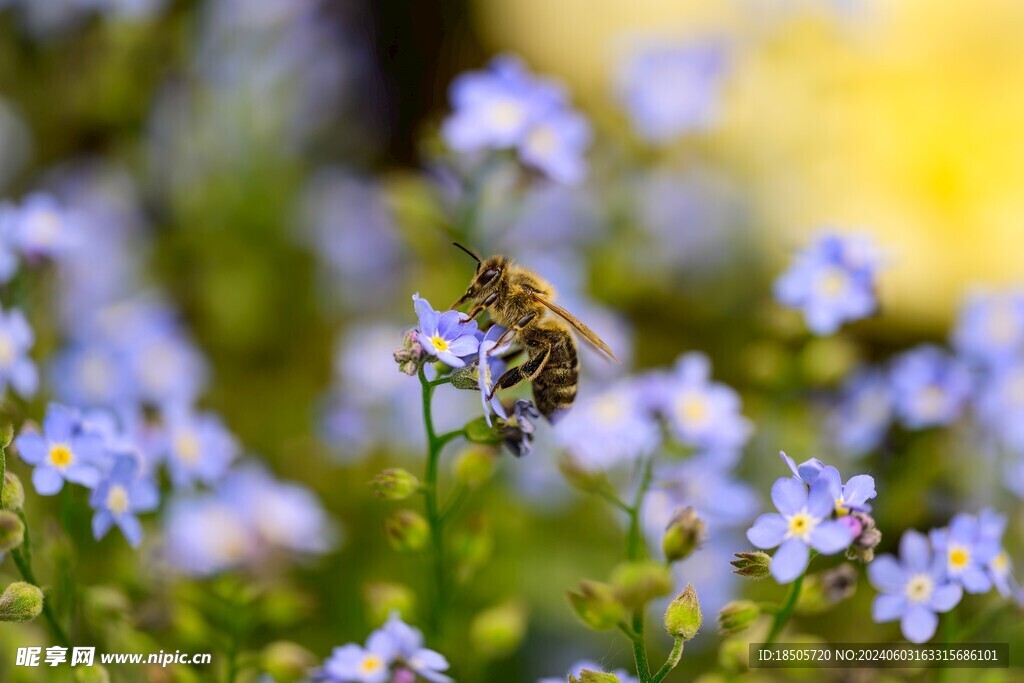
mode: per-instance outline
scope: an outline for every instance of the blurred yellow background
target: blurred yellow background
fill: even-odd
[[[612,119],[611,66],[635,37],[722,38],[735,48],[723,116],[709,152],[735,170],[759,210],[770,255],[780,260],[810,232],[824,225],[871,230],[885,247],[892,265],[881,280],[886,319],[931,327],[948,322],[965,289],[1024,282],[1024,113],[1024,3],[1015,0],[859,2],[739,1],[734,2],[590,0],[518,0],[499,3],[477,1],[475,15],[488,49],[519,51],[537,70],[565,78],[589,107]]]

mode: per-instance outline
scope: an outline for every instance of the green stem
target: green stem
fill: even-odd
[[[428,443],[426,470],[424,482],[425,509],[431,537],[431,549],[435,589],[435,604],[431,616],[431,625],[434,633],[440,633],[440,614],[446,602],[446,590],[444,569],[443,526],[443,517],[439,509],[438,498],[438,475],[440,454],[445,444],[461,434],[461,429],[438,436],[434,429],[431,406],[434,387],[449,381],[445,378],[432,381],[427,380],[423,365],[418,373],[422,388],[423,414]]]
[[[36,586],[41,586],[32,569],[31,558],[31,542],[29,530],[23,510],[19,509],[18,514],[24,526],[24,539],[22,545],[11,551],[12,558],[22,577],[25,581]],[[59,644],[66,647],[70,647],[70,640],[50,606],[49,598],[44,595],[42,613],[49,626],[54,637]]]
[[[6,465],[5,448],[0,444],[0,509],[4,508],[2,504],[4,485],[5,487]]]
[[[651,680],[652,683],[660,683],[678,664],[681,658],[685,641],[681,638],[676,638],[672,649],[667,660],[658,672],[655,673]]]
[[[627,557],[629,561],[639,561],[645,554],[642,541],[639,512],[645,495],[650,484],[651,470],[651,461],[647,460],[641,467],[641,475],[633,503],[625,509],[629,517],[629,529],[627,539]],[[645,627],[645,612],[642,606],[634,610],[632,621],[634,658],[638,676],[640,683],[648,683],[652,680],[646,652],[644,631]]]
[[[777,639],[783,629],[789,620],[794,610],[798,600],[805,574],[801,574],[791,585],[785,601],[774,616],[770,631],[765,641],[765,644],[773,644]]]

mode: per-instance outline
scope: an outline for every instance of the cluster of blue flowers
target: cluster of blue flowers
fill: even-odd
[[[876,496],[874,480],[870,475],[856,475],[844,483],[837,469],[823,464],[820,460],[812,459],[798,465],[782,452],[782,457],[793,473],[792,477],[779,479],[772,485],[771,498],[778,512],[762,514],[747,532],[749,541],[761,549],[778,548],[770,563],[770,573],[780,583],[789,583],[806,572],[812,548],[822,554],[835,554],[848,549],[864,531],[864,523],[851,514],[871,512],[867,501]]]
[[[567,93],[562,85],[552,80],[532,75],[518,57],[501,56],[493,59],[487,70],[462,74],[451,84],[450,95],[453,111],[443,125],[442,133],[446,142],[453,150],[463,153],[477,153],[495,150],[515,150],[522,163],[543,173],[559,182],[572,183],[582,180],[586,173],[586,164],[583,155],[590,142],[591,134],[589,122],[569,105]]]
[[[1005,517],[987,509],[976,515],[961,513],[953,518],[948,527],[932,530],[928,535],[912,530],[905,532],[900,542],[898,558],[891,555],[881,555],[868,566],[870,582],[881,592],[875,598],[872,612],[874,620],[881,623],[899,620],[903,635],[912,642],[925,642],[935,634],[939,614],[951,610],[961,601],[964,592],[975,594],[987,593],[994,588],[1003,596],[1024,604],[1024,595],[1012,575],[1012,567],[1008,554],[1001,544],[1006,524]]]
[[[392,614],[386,623],[368,637],[364,646],[352,643],[335,648],[321,668],[314,673],[314,678],[325,683],[414,683],[421,678],[432,683],[447,683],[453,679],[443,673],[450,666],[442,654],[424,647],[423,635],[419,630],[404,623],[397,614]]]
[[[134,221],[124,199],[107,189],[69,184],[62,200],[49,193],[33,193],[20,202],[0,205],[0,278],[30,277],[29,269],[52,267],[73,303],[61,319],[65,344],[45,373],[46,384],[62,403],[50,403],[40,428],[26,426],[14,442],[21,459],[33,466],[32,481],[37,494],[57,495],[67,482],[89,488],[94,538],[102,539],[115,525],[133,547],[144,537],[139,515],[156,509],[160,501],[158,482],[162,467],[174,487],[165,524],[168,564],[188,573],[204,574],[264,559],[272,549],[321,554],[332,546],[334,529],[316,498],[306,489],[274,479],[269,473],[249,466],[236,467],[241,447],[216,414],[195,408],[207,381],[207,362],[180,325],[175,311],[154,295],[128,296],[135,288],[132,277],[111,267],[112,279],[95,278],[95,245],[102,242],[111,249],[103,258],[116,258],[119,241],[107,238],[111,228],[130,230]],[[15,309],[0,313],[0,383],[29,398],[39,390],[38,370],[29,355],[35,336],[24,315]],[[135,257],[117,262],[129,271]],[[197,495],[196,486],[209,487],[211,491]]]

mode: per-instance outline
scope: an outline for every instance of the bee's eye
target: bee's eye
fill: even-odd
[[[490,268],[482,273],[477,280],[478,284],[482,286],[488,284],[499,272],[499,270],[495,268]]]

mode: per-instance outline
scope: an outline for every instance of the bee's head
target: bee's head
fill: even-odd
[[[456,243],[455,245],[474,258],[477,263],[475,274],[464,295],[453,304],[451,308],[455,308],[468,301],[484,302],[489,298],[496,297],[497,284],[500,282],[502,273],[506,270],[511,261],[507,257],[498,255],[482,260],[463,246]]]

